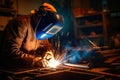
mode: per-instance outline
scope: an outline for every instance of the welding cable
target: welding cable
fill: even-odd
[[[36,32],[40,22],[41,22],[42,18],[42,15],[41,17],[38,21],[36,26],[35,27],[35,33],[34,31],[35,38],[36,36]],[[36,39],[37,39],[38,38],[36,38]]]
[[[36,57],[33,59],[32,66],[36,64],[34,63],[38,61],[41,60],[41,57]],[[38,22],[35,28],[34,35],[36,39],[36,33],[38,26],[41,21],[41,17],[38,21]],[[36,48],[36,44],[37,46],[38,41],[36,40],[34,48],[35,51]],[[36,53],[37,52],[34,52],[34,56]]]

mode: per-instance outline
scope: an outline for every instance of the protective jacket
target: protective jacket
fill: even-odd
[[[19,16],[15,18],[8,22],[8,24],[7,24],[3,33],[2,38],[0,45],[0,53],[2,64],[8,65],[11,64],[9,65],[15,64],[13,65],[18,64],[31,64],[33,58],[37,56],[43,56],[44,54],[47,50],[51,50],[52,48],[51,44],[49,43],[48,39],[44,40],[37,40],[34,34],[34,29],[32,23],[31,25],[32,19],[31,21],[31,16]]]

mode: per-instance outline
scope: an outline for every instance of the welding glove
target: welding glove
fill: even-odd
[[[49,63],[51,59],[54,59],[54,56],[52,51],[47,51],[44,56],[42,60],[43,67],[48,67]]]
[[[41,60],[42,60],[42,57],[35,57],[33,60],[32,65],[30,66],[35,67],[43,67]]]
[[[49,61],[54,58],[52,51],[47,51],[46,54],[45,52],[43,57],[36,57],[33,59],[32,66],[35,67],[48,67]]]

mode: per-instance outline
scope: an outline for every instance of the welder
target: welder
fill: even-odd
[[[3,32],[3,34],[0,46],[0,66],[8,66],[21,65],[37,67],[46,67],[42,65],[48,65],[44,63],[44,58],[45,59],[46,59],[45,61],[50,61],[48,60],[55,56],[52,55],[54,54],[48,54],[48,53],[53,51],[53,47],[51,43],[50,43],[48,39],[52,37],[56,34],[62,29],[63,25],[63,17],[57,13],[57,11],[53,5],[48,3],[42,3],[39,8],[33,11],[35,12],[29,15],[20,15],[16,17],[9,21],[5,28]],[[47,55],[49,56],[46,56]],[[45,58],[46,57],[48,58]]]

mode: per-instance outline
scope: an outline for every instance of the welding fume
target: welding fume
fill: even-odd
[[[64,44],[62,44],[63,50],[64,52],[65,50],[65,54],[63,53],[64,55],[62,59],[62,61],[63,65],[72,66],[85,68],[89,68],[98,67],[105,66],[104,60],[105,62],[105,58],[100,52],[100,47],[93,43],[92,40],[91,40],[86,37],[84,37],[86,43],[90,43],[86,46],[87,45],[82,45],[78,44],[76,45],[74,40],[69,39],[71,40],[68,41],[67,39],[67,43],[64,39],[65,42],[64,43],[62,39],[61,41],[63,42],[60,42]]]
[[[64,19],[61,15],[57,13],[57,11],[53,5],[48,3],[44,3],[40,5],[39,8],[34,10],[34,13],[33,13],[29,15],[19,15],[14,18],[8,22],[8,23],[6,26],[4,31],[3,32],[2,38],[0,46],[0,67],[16,66],[17,65],[23,66],[40,67],[47,67],[50,60],[51,61],[54,59],[53,48],[52,44],[50,43],[48,39],[52,37],[60,31],[63,27],[64,23]]]

